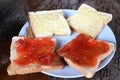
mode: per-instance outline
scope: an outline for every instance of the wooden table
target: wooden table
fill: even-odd
[[[10,54],[10,49],[11,38],[18,35],[18,33],[22,27],[26,22],[24,11],[24,0],[0,0],[0,80],[50,80],[48,79],[55,80],[75,80],[73,79],[66,79],[51,77],[47,75],[40,73],[29,74],[21,76],[15,75],[17,76],[8,76],[7,71],[6,73],[7,66],[8,66],[10,62],[9,58]],[[39,10],[43,10],[60,9],[76,9],[83,3],[85,3],[97,9],[98,10],[108,12],[113,14],[113,20],[108,24],[113,31],[115,35],[117,42],[117,48],[116,53],[110,63],[104,68],[98,72],[96,73],[94,77],[90,79],[86,79],[85,77],[80,78],[76,78],[76,80],[119,80],[120,78],[120,0],[39,0],[39,3],[34,3],[32,2],[35,0],[30,0],[33,4],[31,5],[35,7],[31,9],[36,9],[34,8],[38,7]],[[38,6],[39,5],[39,7]]]

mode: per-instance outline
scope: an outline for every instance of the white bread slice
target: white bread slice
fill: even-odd
[[[78,13],[75,14],[71,16],[67,19],[70,26],[76,31],[80,33],[84,33],[91,36],[93,38],[97,38],[95,37],[99,34],[103,27],[104,23],[102,17],[98,14],[97,10],[85,4],[82,4],[78,10]]]
[[[105,13],[101,12],[98,12],[97,10],[90,6],[85,4],[83,4],[78,8],[77,12],[78,11],[77,13],[71,16],[67,19],[70,26],[76,31],[80,33],[84,33],[92,37],[93,39],[96,38],[99,33],[100,33],[104,26],[105,25],[109,22],[110,22],[112,18],[112,14]]]
[[[71,33],[71,31],[67,22],[63,15],[63,14],[62,10],[53,10],[49,11],[41,11],[33,12],[29,12],[30,26],[31,24],[33,32],[36,38],[37,37],[51,37],[53,34],[58,35],[62,35],[62,36],[66,35],[70,35]]]
[[[8,66],[7,71],[9,75],[13,75],[20,74],[21,75],[31,73],[38,72],[46,70],[57,70],[63,68],[63,65],[59,57],[57,55],[53,62],[48,65],[41,65],[36,63],[32,64],[34,63],[23,66],[15,65],[17,64],[13,63],[13,59],[14,61],[17,57],[18,56],[16,50],[16,46],[15,42],[19,39],[24,39],[24,37],[14,37],[13,36],[11,45],[10,58],[11,64]],[[55,41],[55,39],[51,39],[54,41]]]
[[[101,61],[103,60],[113,52],[114,48],[114,44],[112,43],[107,42],[109,46],[110,50],[102,55],[100,55],[97,61],[97,64],[93,67],[89,67],[81,66],[75,63],[68,58],[64,57],[64,59],[68,64],[69,65],[78,71],[82,73],[85,77],[90,78],[92,78],[96,72],[98,68]]]
[[[75,50],[73,48],[74,48],[75,44],[77,44],[76,42],[75,40],[75,43],[72,39],[72,41],[68,43],[61,48],[57,51],[59,55],[63,57],[64,59],[68,64],[69,65],[80,72],[86,77],[88,78],[92,78],[96,72],[98,68],[101,61],[103,60],[113,52],[114,48],[114,44],[106,41],[103,41],[108,44],[109,50],[106,52],[102,54],[97,56],[97,58],[96,65],[94,66],[87,66],[89,67],[81,65],[77,64],[72,60],[70,59],[73,57],[70,57],[70,58],[63,54],[67,54],[68,55],[69,54],[70,56],[70,53],[68,53],[70,49],[73,49],[72,51],[72,52],[75,51],[77,52],[74,52],[75,54],[79,52]],[[80,50],[79,46],[77,45],[77,47],[78,50]],[[100,41],[101,43],[101,40],[97,40],[98,43]],[[73,47],[71,46],[74,45]],[[79,58],[78,56],[77,58]],[[90,40],[91,42],[91,39]],[[78,40],[77,41],[78,43]],[[94,51],[94,48],[93,49]]]

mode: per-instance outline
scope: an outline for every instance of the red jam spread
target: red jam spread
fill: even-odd
[[[28,38],[23,38],[25,39],[20,39],[16,41],[16,47],[17,45],[16,49],[18,57],[18,58],[13,61],[14,63],[20,66],[24,66],[29,64],[32,63],[37,63],[43,65],[47,65],[49,64],[54,60],[55,56],[54,52],[55,46],[55,44],[53,40],[50,39],[52,38],[34,38],[36,39]]]
[[[67,44],[61,49],[58,51],[58,55],[59,54],[68,58],[73,61],[73,62],[78,64],[82,66],[92,67],[96,65],[98,57],[103,54],[109,50],[109,47],[107,43],[103,41],[94,40],[92,39],[87,35],[83,34],[79,34],[77,37]]]

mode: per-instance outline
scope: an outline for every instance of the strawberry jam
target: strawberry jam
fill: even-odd
[[[62,56],[64,56],[68,58],[74,62],[75,63],[82,66],[91,67],[95,66],[97,64],[97,60],[99,57],[99,56],[103,54],[109,50],[109,47],[107,43],[103,41],[97,40],[90,39],[92,38],[87,35],[83,34],[80,34],[70,42],[66,44],[63,48],[58,51],[58,55],[59,54]]]
[[[18,57],[18,58],[13,61],[14,63],[20,66],[24,66],[29,64],[31,63],[35,63],[43,65],[47,65],[49,64],[54,60],[55,56],[54,50],[55,48],[55,44],[53,40],[50,39],[52,38],[34,38],[36,39],[28,38],[23,38],[25,39],[20,39],[16,41],[16,47],[17,45],[16,50]]]

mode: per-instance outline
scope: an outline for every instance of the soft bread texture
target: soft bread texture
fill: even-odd
[[[77,13],[71,16],[67,19],[70,26],[76,31],[80,33],[84,33],[92,37],[93,39],[96,38],[99,33],[100,33],[104,26],[105,25],[109,22],[111,21],[112,17],[112,15],[110,14],[105,13],[101,12],[99,12],[95,9],[85,4],[83,4],[78,8],[77,12],[78,11]]]
[[[29,12],[30,26],[31,24],[33,32],[36,38],[37,37],[52,37],[53,34],[58,35],[62,35],[62,36],[66,35],[70,35],[71,33],[71,31],[67,22],[63,15],[63,14],[62,10],[53,10],[49,11],[41,11],[33,12]]]
[[[97,14],[98,13],[100,17],[102,17],[104,24],[105,25],[109,23],[112,19],[112,14],[104,12],[102,12],[98,11],[94,8],[86,4],[82,4],[78,9],[78,12],[81,12],[81,8],[86,10],[86,8],[87,8],[92,11],[97,11]],[[93,18],[94,18],[94,17],[93,16]]]
[[[13,75],[20,74],[21,75],[31,73],[38,72],[46,70],[57,70],[63,68],[63,65],[59,57],[57,56],[54,60],[53,62],[48,65],[41,65],[36,63],[34,64],[30,64],[22,67],[17,65],[13,63],[13,60],[17,58],[16,46],[15,42],[19,39],[23,39],[25,37],[13,37],[12,40],[11,47],[10,58],[11,64],[8,66],[7,71],[9,75]],[[55,41],[54,38],[53,41]]]
[[[106,25],[111,21],[113,16],[111,15],[113,14],[102,12],[97,12],[100,14],[104,21],[104,25]]]
[[[83,74],[84,76],[88,78],[92,78],[96,72],[98,68],[101,61],[103,60],[113,52],[114,48],[114,44],[109,42],[107,42],[109,46],[109,48],[110,48],[108,52],[104,53],[104,54],[99,56],[99,58],[98,58],[96,66],[92,67],[89,67],[81,66],[77,64],[76,64],[68,58],[64,57],[64,60],[72,67]]]

